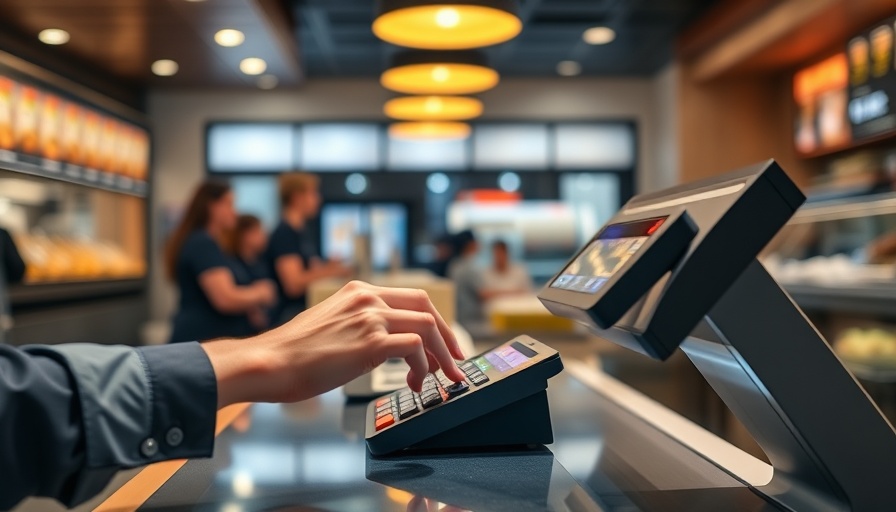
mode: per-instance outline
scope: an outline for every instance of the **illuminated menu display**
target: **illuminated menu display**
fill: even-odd
[[[896,130],[896,107],[893,103],[896,99],[896,65],[894,61],[894,32],[895,16],[877,24],[865,32],[851,39],[847,45],[847,55],[849,67],[849,93],[848,114],[854,140],[867,139]]]
[[[630,260],[665,221],[667,217],[661,217],[627,223],[611,225],[602,230],[571,264],[551,283],[550,287],[582,293],[596,293]]]
[[[145,192],[145,183],[148,177],[149,153],[149,135],[145,129],[106,114],[38,87],[4,75],[0,72],[0,164],[12,170],[18,170],[55,177],[63,177],[69,180],[137,193]]]

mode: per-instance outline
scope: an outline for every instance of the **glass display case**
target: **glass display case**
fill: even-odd
[[[885,193],[866,197],[810,203],[801,208],[790,222],[768,246],[762,257],[764,265],[808,315],[832,344],[836,352],[848,363],[855,374],[864,380],[896,382],[896,193]]]
[[[145,201],[142,197],[0,169],[0,225],[10,232],[27,266],[25,284],[12,290],[13,303],[74,298],[142,287],[142,281],[146,274],[146,232]]]

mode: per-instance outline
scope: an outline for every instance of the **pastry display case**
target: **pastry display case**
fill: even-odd
[[[789,223],[767,247],[762,258],[763,264],[809,316],[856,375],[866,380],[896,382],[896,193],[889,192],[870,196],[810,203],[801,208]]]
[[[147,195],[149,172],[149,133],[134,119],[140,117],[84,101],[57,85],[36,81],[11,69],[0,68],[0,226],[10,232],[27,266],[24,284],[12,287],[10,295],[13,306],[65,301],[140,291],[144,288],[147,269]]]

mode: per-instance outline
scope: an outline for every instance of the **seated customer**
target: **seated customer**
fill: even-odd
[[[269,269],[263,257],[268,243],[268,238],[260,219],[253,215],[239,215],[235,227],[231,232],[228,243],[233,272],[237,285],[249,285],[258,281],[267,281],[273,286]],[[270,326],[270,311],[265,308],[259,307],[248,311],[245,319],[246,323],[245,328],[248,334],[255,334],[264,330]]]
[[[501,296],[516,295],[531,293],[532,289],[531,279],[525,267],[510,261],[508,246],[503,240],[495,240],[492,245],[492,251],[493,263],[483,273],[483,281],[481,293],[482,298],[487,301]]]
[[[473,233],[468,230],[458,234],[456,238],[458,253],[457,257],[450,265],[448,275],[455,285],[456,303],[456,315],[459,322],[466,327],[474,327],[484,320],[482,308],[482,274],[477,265],[476,258],[479,248],[478,244]]]
[[[179,306],[174,318],[170,342],[182,342],[246,335],[244,317],[250,310],[272,306],[276,298],[274,286],[270,281],[259,281],[246,285],[239,284],[233,274],[232,263],[221,247],[223,239],[236,223],[233,192],[226,183],[206,182],[197,189],[180,224],[168,241],[165,256],[168,277],[176,282],[180,290]]]

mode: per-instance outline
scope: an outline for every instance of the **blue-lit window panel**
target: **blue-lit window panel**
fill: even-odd
[[[213,172],[278,172],[292,169],[295,161],[294,148],[293,125],[288,123],[223,123],[213,125],[209,128],[207,145],[209,170]]]
[[[326,172],[331,171],[339,172],[350,171],[371,171],[379,168],[381,159],[381,127],[371,123],[313,123],[303,125],[302,130],[300,159],[298,167],[310,171]]]
[[[635,159],[635,138],[633,128],[627,124],[603,124],[570,123],[556,125],[555,139],[556,143],[554,154],[556,169],[628,169],[634,167]]]
[[[361,204],[327,204],[323,206],[320,218],[321,228],[322,255],[327,259],[338,259],[347,262],[353,262],[356,236],[365,232],[365,215],[366,211]]]
[[[546,170],[549,165],[549,142],[547,125],[541,124],[484,124],[475,127],[473,135],[473,166],[478,170]]]
[[[242,214],[251,214],[260,218],[265,226],[270,230],[276,225],[279,220],[280,214],[277,178],[269,176],[235,176],[229,179],[234,192],[236,210]]]
[[[409,171],[458,171],[466,168],[469,157],[469,148],[468,141],[464,139],[433,140],[404,139],[388,137],[388,155],[387,166],[388,170]]]

